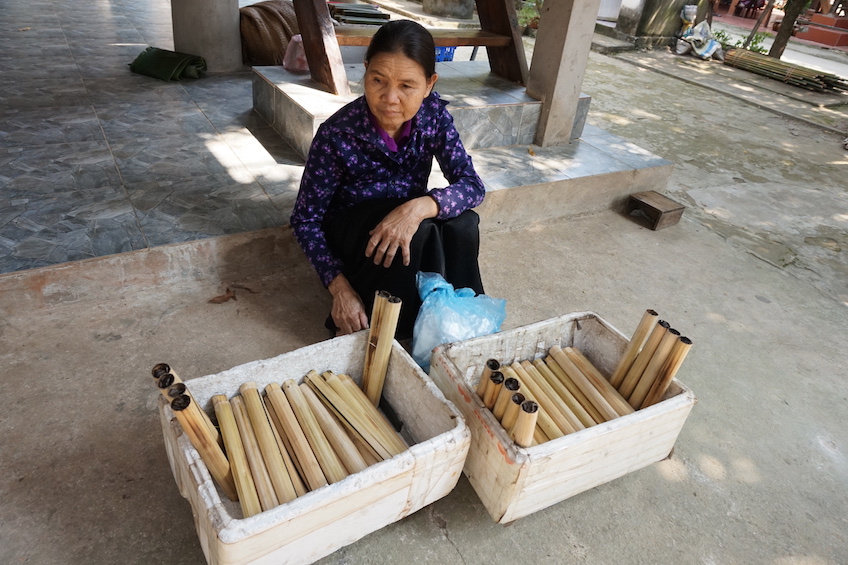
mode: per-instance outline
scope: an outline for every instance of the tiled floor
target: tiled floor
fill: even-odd
[[[202,79],[168,83],[129,72],[128,64],[149,45],[173,50],[169,0],[4,0],[0,5],[0,274],[150,247],[286,225],[304,164],[296,153],[253,108],[252,71],[208,75]],[[544,182],[668,164],[661,159],[603,131],[588,126],[581,141],[552,154],[543,150],[528,164],[526,146],[473,151],[480,175],[492,190],[536,182]],[[462,85],[443,68],[445,89],[462,98]],[[468,60],[468,54],[457,51],[456,61]]]
[[[14,271],[216,235],[266,228],[286,223],[299,178],[300,159],[253,110],[250,71],[169,83],[130,73],[127,65],[148,45],[173,50],[170,9],[168,0],[6,0],[0,4],[0,273]]]

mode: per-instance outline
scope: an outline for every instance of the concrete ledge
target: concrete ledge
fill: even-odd
[[[673,165],[643,169],[629,170],[512,188],[508,190],[494,190],[487,193],[486,198],[477,211],[481,217],[481,232],[489,232],[531,228],[536,225],[560,219],[595,213],[610,209],[623,212],[629,194],[646,190],[664,191],[673,170]]]
[[[162,286],[168,286],[168,293],[203,293],[213,297],[222,290],[222,286],[252,276],[287,268],[310,268],[301,250],[296,244],[289,226],[169,245],[0,275],[0,300],[9,316],[42,308],[121,299],[131,293],[135,297],[145,294],[162,292]]]
[[[146,296],[153,299],[167,286],[167,293],[197,293],[211,297],[221,293],[227,285],[252,278],[296,269],[304,273],[311,272],[311,268],[293,236],[289,226],[222,236],[0,275],[0,300],[9,316],[43,308],[97,303]],[[587,126],[584,138],[562,147],[510,146],[470,151],[476,167],[487,188],[486,198],[478,209],[483,233],[527,228],[545,222],[612,209],[623,211],[629,194],[649,190],[664,191],[673,169],[673,164],[597,127]],[[435,172],[430,181],[430,186],[445,186],[445,181]],[[321,286],[315,277],[316,289]]]

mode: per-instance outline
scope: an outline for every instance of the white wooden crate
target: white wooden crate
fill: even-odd
[[[412,447],[393,458],[374,465],[339,482],[315,490],[291,502],[243,520],[238,502],[232,502],[218,490],[207,469],[163,400],[160,405],[160,415],[168,458],[180,492],[191,504],[198,536],[208,563],[215,565],[248,564],[309,564],[447,495],[456,485],[469,449],[470,433],[460,414],[396,341],[391,353],[383,395],[403,423],[403,434]],[[243,382],[256,381],[262,389],[267,384],[292,378],[299,382],[310,369],[348,374],[360,381],[368,332],[359,333],[315,344],[271,359],[249,363],[217,374],[190,380],[186,383],[200,405],[210,411],[211,397],[216,394],[235,395]]]
[[[694,394],[677,380],[673,381],[663,401],[634,413],[528,448],[521,448],[509,439],[503,428],[474,392],[484,365],[489,358],[498,359],[502,364],[544,357],[552,345],[578,347],[608,379],[628,342],[624,336],[594,313],[583,312],[571,314],[484,337],[440,346],[433,351],[429,375],[462,412],[472,433],[472,445],[463,471],[495,522],[508,523],[667,457],[688,415],[696,401]]]

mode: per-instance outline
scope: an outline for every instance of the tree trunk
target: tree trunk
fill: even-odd
[[[796,20],[803,11],[807,4],[808,0],[788,0],[784,8],[784,17],[778,33],[768,54],[769,57],[780,58],[792,34]]]

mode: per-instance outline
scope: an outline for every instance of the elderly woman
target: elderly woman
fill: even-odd
[[[294,235],[332,297],[332,310],[326,326],[336,334],[346,334],[367,328],[376,289],[387,291],[403,300],[397,338],[409,338],[421,303],[414,278],[418,271],[439,272],[458,289],[466,287],[483,294],[478,262],[479,236],[477,214],[470,210],[483,200],[485,189],[465,151],[445,103],[433,89],[436,82],[434,42],[429,32],[416,22],[402,20],[385,23],[374,36],[365,56],[364,95],[341,109],[321,125],[312,143],[291,219]],[[437,161],[450,186],[427,190],[433,156]]]

